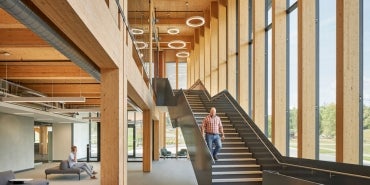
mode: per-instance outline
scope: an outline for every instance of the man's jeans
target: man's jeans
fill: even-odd
[[[206,142],[209,149],[209,150],[213,156],[217,156],[218,153],[222,147],[221,139],[219,134],[207,134],[206,132]],[[213,151],[213,142],[215,144],[215,148]]]

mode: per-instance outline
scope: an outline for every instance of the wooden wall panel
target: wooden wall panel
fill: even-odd
[[[359,125],[360,121],[359,116],[359,69],[359,60],[360,56],[359,49],[360,44],[359,35],[359,0],[338,0],[337,3],[337,78],[337,92],[336,99],[337,97],[336,116],[336,161],[345,163],[360,164],[359,156],[363,154],[359,151],[360,142],[359,137],[361,131]]]
[[[237,37],[238,37],[236,28],[237,24],[236,17],[237,19],[237,14],[236,16],[237,11],[236,0],[228,0],[227,3],[227,89],[232,96],[236,99],[237,99],[236,94],[236,78],[237,78],[236,74],[237,50],[236,43],[237,45]]]
[[[248,1],[244,1],[238,0],[238,20],[244,20],[239,22],[239,26],[238,37],[239,43],[238,48],[239,46],[238,56],[239,68],[237,69],[239,74],[238,77],[238,84],[239,88],[238,95],[237,99],[242,108],[248,113],[250,113],[249,105],[251,101],[249,97],[250,84],[249,83],[251,79],[249,78],[250,74],[249,72],[250,68],[249,61],[249,33],[250,35],[249,26],[249,12],[245,10],[250,10]]]
[[[309,1],[298,1],[298,116],[298,157],[313,159],[315,158],[317,148],[315,146],[318,141],[315,135],[316,131],[316,115],[315,111],[316,107],[315,100],[316,102],[316,76],[315,78],[316,70],[316,55],[315,51],[316,45],[316,38],[315,5],[315,0],[311,0]]]
[[[286,113],[287,109],[287,99],[286,95],[287,91],[287,66],[286,59],[287,61],[286,51],[287,47],[286,42],[286,18],[287,14],[285,13],[286,9],[286,0],[276,0],[272,2],[272,141],[277,149],[279,150],[282,155],[286,155],[287,150],[288,146],[286,141],[288,140],[287,135],[288,129]]]
[[[205,77],[205,36],[204,31],[205,31],[204,27],[201,27],[200,29],[199,46],[199,78],[202,82],[204,85]]]
[[[266,100],[266,80],[265,75],[266,71],[265,50],[265,1],[254,0],[253,3],[253,37],[253,110],[252,117],[256,123],[263,132],[265,131],[265,126],[266,116],[265,118],[266,110],[265,102]]]
[[[210,28],[206,26],[205,27],[205,34],[204,38],[205,42],[205,54],[204,58],[205,64],[205,77],[204,84],[207,90],[210,92],[211,86],[211,63],[210,42]]]
[[[214,1],[212,2],[211,3],[211,7],[210,14],[211,12],[210,21],[210,50],[211,74],[211,82],[210,91],[209,91],[211,96],[215,95],[218,91],[218,82],[219,78],[218,69],[218,33],[219,35],[218,28],[218,2]]]
[[[219,1],[218,6],[218,77],[218,91],[216,92],[220,92],[226,89],[227,89],[227,37],[227,16],[226,5],[224,1]]]
[[[200,32],[199,33],[199,28],[198,28],[194,30],[194,51],[195,55],[194,62],[194,82],[195,82],[199,79],[199,75],[200,67],[199,69],[200,63],[200,57],[199,52],[200,54],[199,36]]]

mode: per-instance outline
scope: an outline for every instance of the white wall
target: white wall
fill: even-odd
[[[55,161],[56,160],[67,160],[69,154],[71,150],[72,142],[72,124],[68,124],[63,123],[59,124],[53,124],[53,155],[52,159]]]
[[[10,170],[17,171],[34,168],[34,119],[29,117],[19,116],[1,113],[0,114],[0,171]]]
[[[73,127],[73,145],[77,146],[78,151],[77,154],[77,159],[86,158],[87,156],[87,144],[89,144],[89,124],[87,123],[75,123]]]

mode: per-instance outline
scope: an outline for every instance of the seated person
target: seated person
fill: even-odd
[[[87,163],[83,162],[78,162],[77,159],[77,148],[76,146],[72,146],[71,148],[71,152],[68,158],[69,167],[72,168],[79,168],[85,171],[91,178],[92,179],[98,179],[94,175],[98,173],[92,170],[92,166],[89,166]]]

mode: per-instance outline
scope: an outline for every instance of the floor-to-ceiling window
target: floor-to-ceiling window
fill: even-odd
[[[362,0],[363,5],[362,10],[363,16],[362,14],[363,37],[363,66],[362,70],[363,78],[362,76],[363,96],[363,116],[362,120],[363,130],[363,165],[370,165],[370,1],[366,0]]]
[[[172,88],[175,89],[187,89],[187,62],[185,61],[179,61],[178,63],[174,62],[166,62],[166,76],[169,80]],[[169,117],[167,117],[166,126],[166,146],[167,150],[172,152],[173,156],[181,149],[186,149],[186,147],[184,139],[182,133],[181,128],[172,128],[172,124]],[[177,70],[178,74],[175,74]],[[176,144],[177,142],[177,146],[176,148]],[[175,150],[178,149],[178,151]]]
[[[271,140],[272,124],[272,25],[271,27],[272,21],[272,11],[271,0],[266,0],[267,6],[267,19],[266,26],[267,34],[266,32],[267,37],[266,42],[267,40],[267,66],[266,64],[267,70],[267,119],[267,134],[266,132],[267,137]]]
[[[176,89],[176,62],[166,62],[166,79],[167,77],[169,81],[172,88],[172,89]]]
[[[319,116],[319,159],[327,161],[335,161],[336,139],[336,69],[336,10],[336,1],[334,0],[319,1]]]
[[[182,61],[178,63],[178,88],[181,89],[187,89],[187,63],[186,61]]]
[[[298,27],[297,23],[298,10],[294,4],[295,0],[288,0],[290,5],[287,18],[288,32],[287,39],[288,37],[288,48],[287,46],[288,54],[288,91],[287,89],[289,95],[287,97],[289,112],[287,119],[289,120],[289,152],[288,156],[297,157],[297,138],[298,134],[297,127],[297,118],[298,96],[298,48]]]

